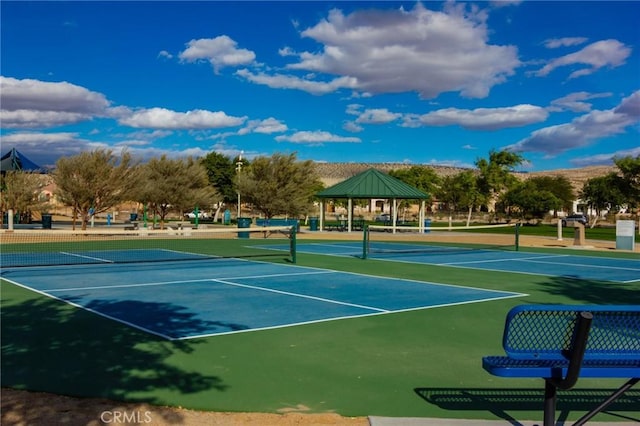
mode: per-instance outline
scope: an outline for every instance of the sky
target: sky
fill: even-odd
[[[506,1],[475,2],[318,1],[156,2],[19,2],[0,2],[0,141],[2,154],[14,147],[39,165],[52,166],[58,158],[96,149],[108,149],[118,154],[124,149],[142,161],[155,157],[199,157],[215,151],[231,158],[241,154],[248,159],[280,152],[319,162],[398,163],[472,167],[479,158],[488,158],[489,151],[507,149],[520,153],[526,160],[520,170],[539,171],[612,164],[613,157],[640,156],[640,1]]]

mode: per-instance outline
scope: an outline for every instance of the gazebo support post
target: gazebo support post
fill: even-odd
[[[352,231],[353,208],[353,200],[352,198],[348,198],[348,220],[347,231],[350,232]]]
[[[319,231],[323,231],[324,229],[324,222],[325,210],[324,203],[323,199],[320,199],[320,206],[319,225]]]
[[[392,233],[394,234],[396,233],[397,221],[398,216],[397,211],[397,199],[395,198],[393,198],[393,202],[392,223],[392,229],[393,229]]]

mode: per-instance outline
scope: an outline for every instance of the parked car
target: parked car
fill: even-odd
[[[197,215],[199,219],[208,219],[209,217],[209,215],[205,212],[202,211],[198,211]],[[196,217],[196,212],[194,211],[188,213],[187,214],[186,212],[185,217],[191,219],[195,219]]]
[[[384,213],[376,216],[375,219],[376,222],[381,222],[386,223],[391,221],[391,219],[390,214],[386,213]]]
[[[573,226],[575,222],[576,223],[581,223],[581,224],[586,226],[588,223],[588,218],[583,214],[572,214],[562,219],[562,226],[564,227],[569,226]]]

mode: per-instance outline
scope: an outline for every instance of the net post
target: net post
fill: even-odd
[[[296,225],[293,225],[290,229],[290,252],[291,262],[294,264],[298,263],[297,262],[297,236]]]
[[[369,226],[370,225],[366,224],[363,227],[363,240],[362,255],[362,259],[367,259],[368,240],[369,238]]]
[[[519,249],[520,243],[519,245],[520,229],[521,224],[522,223],[518,222],[515,227],[515,251],[519,251]]]

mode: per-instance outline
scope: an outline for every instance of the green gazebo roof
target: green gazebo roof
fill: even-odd
[[[346,180],[324,190],[315,195],[319,198],[367,198],[406,199],[428,199],[429,195],[401,181],[375,169],[371,168]]]

